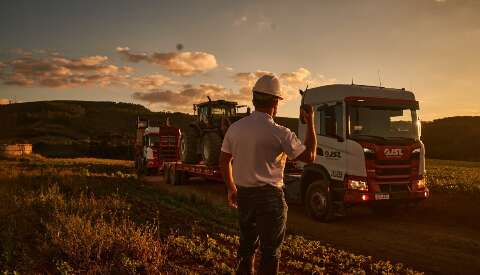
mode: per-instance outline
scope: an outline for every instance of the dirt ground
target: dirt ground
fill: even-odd
[[[352,208],[346,217],[339,218],[333,222],[326,224],[315,221],[305,215],[301,205],[289,205],[288,228],[291,233],[300,234],[308,238],[328,243],[337,248],[343,249],[356,253],[396,262],[401,262],[418,270],[433,274],[480,274],[480,211],[478,201],[471,200],[452,194],[433,194],[431,198],[414,209],[400,209],[391,216],[381,216],[373,214],[369,209],[362,207]],[[219,203],[225,203],[225,189],[223,184],[204,181],[200,179],[191,179],[188,185],[174,186],[164,184],[162,176],[152,176],[144,179],[167,191],[185,194],[199,194],[209,200]]]

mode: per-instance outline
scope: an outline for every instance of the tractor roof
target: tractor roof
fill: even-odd
[[[305,95],[305,104],[313,104],[322,102],[341,101],[348,97],[363,97],[376,98],[393,99],[410,100],[414,101],[415,97],[413,93],[404,89],[398,89],[374,86],[350,84],[332,84],[334,85],[329,85],[308,89]]]
[[[237,102],[222,100],[217,100],[213,101],[209,101],[197,104],[195,105],[199,107],[206,106],[226,106],[233,107],[238,105],[238,103]]]

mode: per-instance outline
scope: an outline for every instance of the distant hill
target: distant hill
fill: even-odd
[[[133,157],[132,145],[135,137],[135,129],[137,116],[147,117],[162,123],[169,117],[173,125],[182,128],[186,127],[190,121],[194,119],[191,115],[181,113],[159,112],[152,112],[142,105],[125,103],[81,101],[41,101],[4,105],[0,105],[0,143],[22,142],[35,144],[33,150],[47,156],[60,157],[69,157],[86,156],[128,159]],[[428,157],[433,158],[480,161],[480,117],[451,117],[424,123],[422,137],[426,145]],[[297,118],[286,118],[278,117],[275,121],[295,131],[298,126]]]

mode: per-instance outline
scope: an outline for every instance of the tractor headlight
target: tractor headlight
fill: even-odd
[[[354,179],[348,179],[347,184],[349,189],[363,191],[368,191],[368,186],[366,181]]]

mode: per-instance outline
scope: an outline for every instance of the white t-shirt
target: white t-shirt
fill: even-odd
[[[268,184],[280,188],[283,186],[283,177],[284,169],[287,157],[292,160],[298,157],[306,148],[292,131],[285,127],[279,125],[274,122],[271,116],[265,113],[254,111],[252,114],[232,124],[227,131],[224,138],[221,150],[233,156],[233,174],[234,182],[237,186],[246,187],[251,187],[262,186]]]

